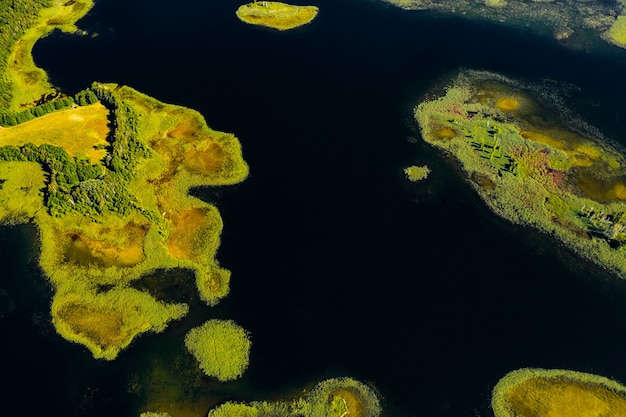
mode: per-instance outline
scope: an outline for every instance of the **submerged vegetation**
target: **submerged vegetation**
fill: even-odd
[[[415,110],[415,116],[425,141],[453,155],[460,163],[470,183],[494,212],[515,223],[531,225],[558,238],[581,255],[626,278],[626,161],[622,153],[597,131],[572,115],[554,91],[545,86],[525,85],[492,73],[465,70],[439,97],[424,101]]]
[[[293,5],[272,1],[256,1],[240,6],[236,12],[237,17],[242,21],[246,23],[268,27],[280,30],[288,30],[310,23],[317,15],[319,9],[315,6],[301,6]]]
[[[465,18],[483,19],[525,28],[530,27],[537,31],[550,33],[553,37],[567,45],[578,47],[588,47],[590,41],[602,39],[621,47],[626,47],[626,1],[622,0],[613,1],[593,0],[586,1],[568,0],[559,1],[547,0],[535,0],[531,2],[524,0],[457,0],[453,1],[435,0],[383,0],[408,10],[430,10],[453,15],[461,16]]]
[[[249,360],[249,352],[251,343],[247,332],[232,321],[216,320],[209,320],[201,326],[190,330],[185,337],[185,344],[190,353],[197,359],[200,367],[206,375],[216,378],[220,381],[227,381],[239,378],[248,366]]]
[[[547,417],[551,416],[568,417],[578,417],[583,416],[594,417],[623,415],[626,405],[626,387],[614,381],[603,377],[585,373],[563,370],[521,369],[509,373],[497,383],[493,391],[492,400],[492,407],[496,417]]]
[[[179,319],[187,313],[188,305],[161,301],[146,292],[131,287],[133,281],[157,269],[186,268],[195,272],[197,288],[203,301],[213,305],[228,293],[230,273],[218,265],[215,258],[223,221],[215,207],[189,195],[190,188],[233,184],[246,179],[248,168],[242,157],[240,144],[233,135],[211,130],[199,113],[186,108],[165,104],[125,86],[96,83],[72,97],[65,96],[48,85],[46,73],[33,65],[31,52],[34,42],[54,28],[75,32],[74,23],[92,7],[92,0],[57,1],[17,0],[8,9],[4,2],[0,8],[11,20],[0,26],[0,43],[4,46],[0,70],[0,125],[0,166],[0,222],[7,224],[31,222],[37,225],[41,241],[40,266],[53,285],[52,318],[56,329],[65,339],[85,345],[96,358],[113,359],[140,333],[162,331],[169,321]]]

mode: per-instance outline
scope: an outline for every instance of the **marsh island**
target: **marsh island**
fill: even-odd
[[[314,6],[300,6],[271,1],[256,1],[240,6],[236,12],[237,17],[242,21],[246,23],[268,27],[284,31],[308,24],[316,17],[319,9]]]
[[[188,305],[162,301],[132,286],[134,281],[157,269],[184,268],[194,271],[201,299],[213,305],[228,293],[230,272],[218,266],[215,256],[223,223],[216,207],[189,195],[192,187],[226,185],[240,182],[247,176],[248,168],[242,157],[240,144],[234,135],[211,130],[200,113],[183,107],[162,103],[127,86],[95,83],[70,97],[49,86],[45,72],[34,66],[30,52],[35,41],[50,30],[57,28],[72,31],[73,23],[92,7],[91,1],[24,1],[12,9],[18,29],[10,32],[13,38],[1,37],[6,48],[0,109],[0,221],[6,224],[33,223],[37,226],[41,243],[39,265],[55,289],[51,310],[54,327],[65,339],[85,345],[96,358],[112,359],[138,335],[146,331],[162,331],[169,322],[187,314]]]
[[[626,407],[626,388],[620,384],[607,378],[591,374],[565,370],[521,369],[509,373],[499,381],[493,391],[492,400],[492,407],[496,417],[546,417],[550,416],[571,417],[587,416],[593,417],[622,415]]]
[[[599,130],[589,126],[567,109],[552,85],[529,85],[488,72],[463,71],[447,88],[421,103],[415,110],[415,116],[425,141],[452,156],[459,162],[468,181],[494,212],[515,223],[533,226],[556,237],[581,255],[626,278],[626,161],[622,151],[601,134]]]

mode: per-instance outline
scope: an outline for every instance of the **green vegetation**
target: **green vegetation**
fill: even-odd
[[[430,173],[430,169],[426,166],[411,166],[404,169],[404,172],[407,178],[408,179],[413,182],[417,182],[426,179]]]
[[[614,24],[612,25],[607,34],[607,39],[612,42],[618,46],[622,47],[626,47],[626,15],[618,16]]]
[[[185,345],[189,351],[197,360],[201,369],[209,376],[214,377],[221,381],[227,381],[239,378],[248,366],[249,360],[249,352],[251,344],[248,334],[245,330],[231,321],[217,320],[209,320],[201,326],[190,330],[185,338]]]
[[[210,411],[207,417],[253,417],[270,415],[276,417],[378,417],[381,411],[379,401],[372,389],[356,380],[349,378],[337,378],[323,381],[316,385],[311,391],[300,398],[291,401],[265,402],[254,402],[247,404],[228,402]]]
[[[558,95],[542,86],[528,86],[488,72],[465,71],[446,90],[441,97],[421,103],[414,112],[425,141],[453,155],[460,163],[470,183],[494,212],[515,223],[531,225],[558,238],[581,255],[626,278],[626,165],[625,157],[595,130],[572,116],[557,99]]]
[[[243,160],[239,143],[233,135],[210,130],[200,113],[182,107],[167,105],[127,87],[96,83],[70,98],[50,88],[44,71],[35,67],[30,54],[35,41],[52,29],[75,31],[74,22],[92,6],[92,0],[51,1],[15,0],[11,7],[0,5],[1,17],[10,16],[8,26],[0,24],[0,37],[5,60],[0,62],[0,124],[11,127],[0,127],[0,222],[7,224],[31,222],[37,225],[41,241],[39,264],[55,289],[51,310],[55,328],[65,339],[85,345],[96,358],[113,359],[141,333],[162,331],[169,321],[179,319],[187,313],[187,305],[159,301],[148,293],[132,288],[133,281],[155,270],[165,268],[186,268],[195,272],[197,288],[202,299],[212,305],[228,293],[230,272],[219,267],[215,258],[223,221],[215,207],[189,195],[189,189],[199,186],[235,184],[247,176],[248,168]]]
[[[565,370],[521,369],[509,373],[497,383],[493,391],[492,400],[492,407],[496,417],[549,417],[553,416],[566,417],[591,417],[614,416],[622,415],[626,409],[626,388],[618,383],[603,377],[585,373]]]
[[[13,223],[32,221],[40,228],[41,244],[40,265],[56,288],[52,311],[55,327],[64,338],[86,345],[97,358],[113,359],[137,335],[146,331],[160,331],[167,321],[181,317],[187,311],[176,305],[167,305],[146,299],[146,294],[126,288],[132,281],[156,269],[182,267],[195,271],[198,291],[207,303],[214,304],[228,293],[229,272],[219,267],[213,257],[217,250],[222,224],[217,208],[188,195],[189,188],[201,185],[221,185],[241,181],[247,174],[247,167],[242,158],[239,144],[234,136],[210,130],[201,115],[191,110],[158,102],[127,87],[95,84],[91,88],[101,103],[58,112],[0,131],[0,141],[10,139],[2,134],[18,128],[37,139],[38,123],[49,117],[51,121],[72,118],[74,123],[65,123],[67,137],[87,133],[89,124],[100,116],[99,126],[106,125],[107,117],[112,129],[106,133],[105,157],[96,163],[89,161],[79,146],[69,147],[78,156],[70,156],[62,147],[49,144],[6,145],[0,149],[0,177],[0,219]],[[101,321],[106,330],[88,330],[87,324],[97,324],[98,320],[80,321],[63,306],[77,297],[85,301],[81,308],[90,310],[94,317],[111,317],[117,324],[109,325]],[[90,144],[102,149],[100,135],[93,135]],[[60,145],[66,136],[43,136]],[[113,303],[107,298],[124,291],[119,302]]]
[[[31,53],[33,46],[38,39],[55,29],[71,33],[76,32],[75,22],[87,13],[93,5],[93,0],[14,0],[10,2],[2,2],[0,8],[0,110],[18,112],[27,107],[43,103],[58,96],[58,92],[49,85],[46,73],[34,64]]]
[[[268,27],[280,30],[289,30],[310,23],[317,15],[319,9],[314,6],[299,6],[271,1],[254,1],[254,2],[240,6],[236,12],[237,17],[242,21],[246,23]]]

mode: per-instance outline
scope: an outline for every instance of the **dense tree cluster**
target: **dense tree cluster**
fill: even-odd
[[[0,109],[7,109],[12,99],[12,85],[7,75],[8,61],[15,44],[23,35],[29,27],[31,27],[36,20],[40,10],[53,4],[52,0],[2,0],[0,3],[0,75]]]
[[[47,102],[32,108],[26,109],[19,112],[7,112],[9,111],[0,112],[0,126],[8,127],[17,125],[58,110],[68,109],[74,105],[74,99],[68,96],[49,101]]]
[[[111,145],[109,154],[105,159],[105,166],[116,174],[122,180],[126,181],[130,179],[135,167],[140,160],[150,157],[150,150],[145,143],[139,140],[137,128],[139,120],[135,111],[128,105],[122,101],[117,99],[111,90],[105,85],[98,83],[93,83],[90,90],[96,95],[99,100],[110,111],[111,125],[111,132],[108,141]]]

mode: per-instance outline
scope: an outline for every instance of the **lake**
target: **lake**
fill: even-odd
[[[317,0],[320,13],[310,25],[284,33],[243,24],[233,14],[241,3],[232,1],[97,0],[95,8],[78,25],[97,37],[52,34],[35,45],[34,59],[66,93],[74,93],[96,81],[126,84],[160,100],[200,110],[212,128],[233,133],[240,139],[251,176],[238,186],[196,189],[195,195],[218,206],[225,224],[217,260],[232,273],[231,294],[213,309],[198,302],[189,272],[161,271],[142,283],[169,298],[191,303],[191,314],[159,335],[143,335],[113,362],[95,361],[86,349],[60,339],[49,322],[50,289],[37,266],[37,233],[33,226],[1,227],[0,333],[5,379],[2,402],[6,415],[138,416],[151,394],[193,399],[208,407],[224,400],[245,401],[281,398],[328,377],[350,376],[378,387],[385,417],[491,416],[490,390],[505,373],[523,367],[559,368],[593,373],[626,382],[626,283],[579,259],[553,239],[532,229],[512,225],[492,214],[447,158],[421,141],[411,110],[433,85],[455,74],[462,67],[498,72],[517,79],[537,81],[546,78],[577,85],[581,89],[573,103],[584,116],[618,142],[626,127],[626,51],[606,45],[587,50],[569,49],[531,30],[396,9],[376,0]],[[200,380],[182,346],[185,331],[210,318],[232,319],[252,333],[251,365],[241,380],[223,385]],[[414,184],[404,179],[403,167],[426,164],[433,170],[427,182]]]

